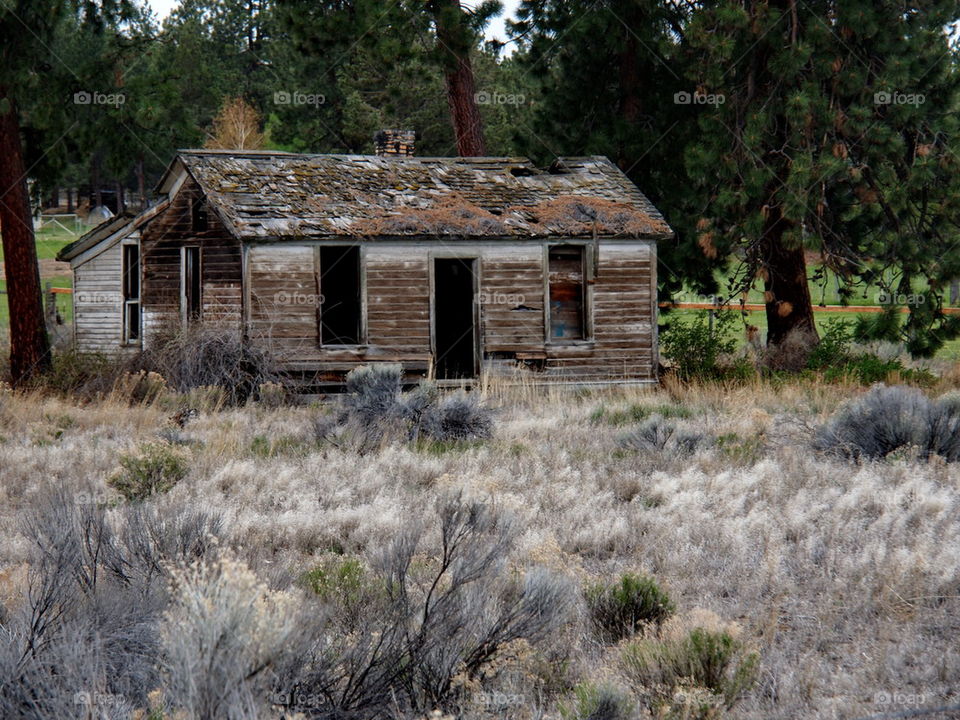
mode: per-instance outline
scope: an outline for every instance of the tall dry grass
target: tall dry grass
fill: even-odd
[[[132,405],[118,397],[82,406],[45,394],[0,394],[0,597],[10,613],[23,601],[25,570],[33,555],[19,521],[56,486],[111,509],[120,500],[106,483],[122,454],[161,436],[183,447],[190,457],[189,475],[168,493],[148,501],[151,506],[217,511],[237,555],[269,586],[306,572],[333,553],[370,562],[403,531],[407,521],[450,493],[465,492],[510,514],[520,531],[508,563],[542,565],[581,586],[630,571],[650,574],[669,591],[683,628],[695,627],[705,615],[738,627],[738,638],[760,654],[758,681],[725,715],[736,718],[859,717],[883,711],[902,711],[955,700],[960,658],[956,635],[960,606],[960,466],[904,456],[855,464],[811,450],[815,429],[845,400],[865,391],[854,386],[764,382],[589,389],[539,388],[489,380],[479,390],[497,409],[495,435],[488,441],[449,446],[398,442],[365,454],[318,440],[315,428],[325,406],[227,408],[203,413],[183,429],[170,430],[171,401]],[[510,703],[474,707],[472,717],[555,717],[580,687],[603,686],[629,693],[619,648],[600,642],[583,616],[563,631],[567,657],[521,650],[505,652],[495,685],[475,691],[499,694]],[[714,441],[688,456],[669,456],[624,446],[622,436],[658,413],[690,433],[709,434]]]

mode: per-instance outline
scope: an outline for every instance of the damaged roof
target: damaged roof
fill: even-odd
[[[160,192],[175,192],[184,171],[195,179],[211,205],[237,237],[248,240],[299,237],[445,236],[478,237],[622,236],[661,239],[673,234],[661,215],[636,186],[616,166],[604,157],[559,158],[548,171],[539,170],[526,158],[433,158],[344,155],[312,155],[257,151],[212,151],[182,150],[161,181]]]

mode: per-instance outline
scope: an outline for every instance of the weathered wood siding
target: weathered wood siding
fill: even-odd
[[[547,344],[546,374],[551,377],[584,380],[654,379],[656,375],[656,321],[655,312],[656,264],[655,245],[651,242],[624,243],[600,242],[598,248],[592,281],[588,283],[588,298],[590,338],[582,342]]]
[[[135,347],[123,344],[122,244],[118,242],[102,252],[75,266],[73,279],[74,335],[77,349],[82,352],[112,354],[134,350]]]
[[[291,368],[334,378],[356,365],[369,362],[401,362],[411,372],[427,371],[432,353],[431,316],[431,264],[435,257],[477,258],[479,335],[485,370],[497,372],[524,363],[534,375],[550,380],[654,380],[656,364],[655,275],[655,248],[652,242],[611,242],[585,246],[590,257],[597,253],[586,289],[591,336],[578,342],[550,342],[547,338],[545,244],[504,241],[442,245],[432,240],[416,242],[369,242],[362,245],[360,255],[363,295],[365,342],[355,347],[320,347],[318,308],[323,290],[318,271],[316,244],[254,244],[246,250],[247,332],[252,340],[269,345]]]
[[[194,231],[192,221],[192,203],[200,194],[194,181],[187,180],[164,212],[147,224],[143,230],[141,246],[143,273],[142,295],[143,307],[144,342],[148,344],[152,335],[163,325],[179,326],[181,319],[181,248],[187,245],[197,245],[201,248],[202,318],[205,322],[221,322],[240,331],[242,315],[242,272],[240,244],[219,221],[212,207],[207,211],[207,229],[202,232]]]

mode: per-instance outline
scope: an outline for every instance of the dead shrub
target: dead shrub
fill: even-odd
[[[816,448],[853,459],[868,458],[882,458],[896,452],[912,452],[925,460],[936,454],[951,463],[960,460],[960,403],[954,395],[947,395],[932,401],[918,389],[905,386],[888,386],[878,385],[859,398],[846,405],[818,430],[814,443]]]
[[[353,565],[335,565],[323,572],[320,585],[326,599],[311,616],[328,620],[316,620],[312,631],[300,634],[302,645],[278,677],[277,694],[290,699],[289,712],[310,710],[321,715],[371,717],[390,711],[415,716],[437,708],[454,711],[469,704],[467,688],[478,689],[503,648],[521,640],[535,647],[546,643],[571,617],[574,594],[568,582],[536,567],[522,572],[508,570],[506,563],[517,535],[514,523],[488,505],[454,496],[438,503],[439,535],[435,546],[428,542],[429,530],[413,518],[372,565],[368,573]],[[354,602],[362,596],[366,607],[349,614],[349,626],[344,628],[338,602]],[[311,708],[297,706],[291,688],[318,704]]]
[[[425,439],[441,442],[455,442],[484,439],[490,436],[493,428],[492,411],[474,397],[462,392],[443,396],[434,385],[424,382],[408,392],[402,391],[402,367],[396,364],[367,365],[354,369],[347,376],[346,395],[342,398],[340,410],[334,419],[325,416],[317,420],[316,429],[318,436],[351,444],[363,451],[371,450],[391,441]]]
[[[143,352],[136,362],[138,369],[155,372],[164,378],[170,388],[182,393],[201,388],[214,387],[222,389],[228,404],[241,404],[254,396],[262,384],[282,382],[283,378],[272,355],[267,350],[244,341],[237,328],[201,323],[182,328],[164,329]]]

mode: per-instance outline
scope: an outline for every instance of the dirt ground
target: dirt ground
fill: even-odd
[[[51,258],[39,258],[40,274],[42,280],[61,276],[70,275],[70,265],[66,262],[61,262]],[[0,260],[0,277],[5,277],[5,272],[4,263]]]

